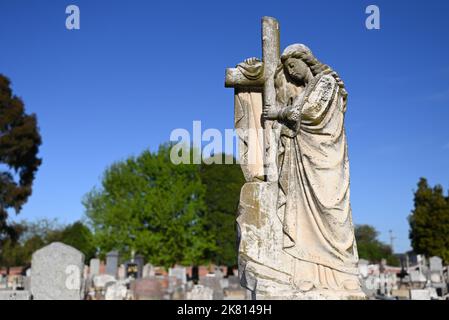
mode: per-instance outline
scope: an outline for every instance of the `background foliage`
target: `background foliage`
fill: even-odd
[[[37,170],[41,163],[41,159],[37,157],[38,152],[41,141],[41,137],[38,130],[36,116],[26,114],[24,104],[21,99],[13,94],[10,85],[9,79],[0,74],[0,245],[9,239],[14,242],[18,239],[17,227],[7,225],[8,213],[8,209],[11,209],[18,213],[32,192],[32,184]]]
[[[409,235],[414,252],[418,254],[425,254],[427,257],[436,256],[442,257],[447,264],[449,261],[449,196],[445,196],[441,185],[437,185],[433,187],[429,186],[426,178],[421,178],[418,183],[418,187],[414,195],[414,209],[409,217],[410,229]]]

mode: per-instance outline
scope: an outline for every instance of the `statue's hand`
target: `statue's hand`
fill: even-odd
[[[263,118],[267,120],[278,120],[278,112],[276,110],[272,109],[264,109],[262,113]]]
[[[259,62],[261,62],[261,60],[259,58],[255,57],[250,57],[252,58],[245,59],[244,62],[249,65],[254,65]]]

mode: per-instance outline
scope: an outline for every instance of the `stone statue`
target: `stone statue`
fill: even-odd
[[[237,222],[239,230],[239,273],[242,285],[252,291],[254,299],[363,299],[357,268],[358,258],[349,195],[349,166],[344,121],[348,95],[343,82],[334,70],[317,60],[309,48],[301,44],[289,45],[280,56],[279,43],[279,27],[276,19],[265,17],[262,21],[263,61],[253,58],[248,59],[233,69],[227,69],[226,86],[235,88],[235,123],[241,142],[239,150],[241,163],[247,182],[242,188]],[[254,130],[264,129],[262,134],[250,134]]]

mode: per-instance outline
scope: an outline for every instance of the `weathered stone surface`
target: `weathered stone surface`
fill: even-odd
[[[214,275],[210,276],[200,277],[200,279],[199,284],[211,289],[212,291],[212,299],[215,300],[223,300],[224,298],[224,292],[221,281],[222,281],[222,278]]]
[[[31,282],[31,292],[34,300],[79,300],[83,298],[83,280],[84,256],[81,252],[74,248],[59,242],[55,242],[35,252],[32,257]]]
[[[0,301],[5,300],[29,300],[31,299],[31,295],[29,291],[5,290],[0,290]]]
[[[431,300],[431,293],[429,290],[425,289],[411,289],[410,292],[410,300]]]
[[[131,282],[131,290],[135,300],[161,300],[164,298],[167,288],[163,287],[168,285],[163,283],[160,279],[151,278],[149,279],[138,279]]]
[[[100,272],[100,259],[96,258],[92,258],[90,261],[89,271],[89,275],[92,276],[98,275]]]
[[[125,300],[127,297],[128,290],[125,284],[118,282],[114,282],[116,283],[110,283],[106,286],[105,291],[105,300]]]
[[[259,126],[259,117],[255,117],[256,122],[247,121],[248,115],[258,114],[261,102],[252,98],[260,93],[260,77],[263,77],[261,127],[263,127],[263,159],[264,175],[262,179],[249,166],[241,165],[247,182],[241,192],[238,221],[239,231],[239,272],[242,285],[251,290],[255,299],[360,299],[365,297],[359,279],[358,258],[349,195],[349,165],[344,120],[346,110],[347,94],[343,81],[331,67],[320,62],[304,44],[289,45],[280,56],[279,25],[275,18],[263,17],[262,22],[262,48],[263,62],[251,57],[237,67],[245,79],[235,74],[227,73],[226,85],[235,87],[235,128],[244,131]],[[250,140],[248,134],[239,134],[244,147],[240,153],[240,161],[258,157],[250,146],[260,144],[260,140]]]
[[[244,185],[241,191],[238,217],[237,219],[239,238],[239,275],[242,281],[242,285],[252,291],[256,291],[278,295],[282,291],[290,292],[291,275],[291,257],[286,254],[282,249],[282,225],[276,214],[276,207],[277,183],[252,182]]]
[[[213,289],[202,285],[195,285],[192,290],[192,291],[187,294],[187,299],[190,300],[213,300],[213,296],[214,292]]]
[[[126,279],[126,268],[124,264],[121,264],[118,268],[117,275],[118,273],[118,278],[119,280],[123,280]]]
[[[114,283],[116,282],[116,278],[113,276],[107,274],[103,274],[101,275],[97,275],[93,277],[93,284],[95,288],[105,288],[107,284]]]
[[[185,267],[181,267],[177,266],[179,267],[169,268],[169,277],[174,277],[180,281],[183,285],[187,283],[187,272]]]
[[[106,257],[106,273],[115,277],[117,276],[118,267],[119,257],[119,253],[116,251],[112,251],[108,253]]]
[[[155,270],[153,265],[149,264],[145,264],[143,268],[143,272],[142,276],[143,278],[147,278],[154,277],[155,275]]]

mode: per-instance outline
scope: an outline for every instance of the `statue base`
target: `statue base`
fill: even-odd
[[[242,187],[237,220],[239,241],[239,274],[241,285],[251,291],[254,300],[337,300],[356,300],[367,299],[361,289],[348,291],[349,290],[314,289],[303,292],[295,287],[292,280],[294,258],[283,251],[283,233],[282,222],[277,213],[277,202],[278,186],[277,182],[248,182]]]

